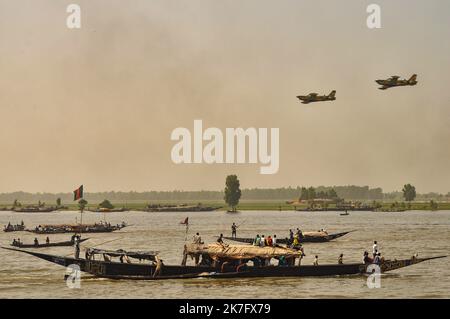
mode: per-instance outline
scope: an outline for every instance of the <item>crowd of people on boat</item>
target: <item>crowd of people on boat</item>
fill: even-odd
[[[16,241],[15,237],[12,242],[12,246],[16,246],[19,247],[23,244],[22,243],[20,239],[19,237]]]
[[[265,247],[265,246],[274,247],[277,245],[277,239],[276,235],[271,236],[269,235],[266,239],[265,235],[261,235],[257,234],[253,241],[252,245],[254,246]]]
[[[384,257],[382,257],[380,251],[379,252],[379,247],[377,241],[374,241],[374,243],[372,247],[372,256],[371,258],[368,251],[366,251],[364,252],[363,257],[363,263],[366,264],[375,264],[379,265],[384,262]]]
[[[82,225],[39,225],[35,227],[34,232],[39,233],[57,233],[78,232],[82,232],[112,230],[118,230],[127,226],[127,225],[124,221],[120,224],[113,225],[110,223],[101,221],[98,223]]]
[[[23,221],[22,220],[20,224],[12,225],[9,221],[8,224],[4,226],[4,231],[7,232],[17,231],[21,231],[25,230],[25,226]]]
[[[15,237],[12,242],[12,246],[21,247],[23,244],[19,237],[16,241]],[[37,238],[34,238],[34,246],[39,246],[39,242]],[[48,246],[50,244],[50,240],[48,236],[47,236],[45,241]]]

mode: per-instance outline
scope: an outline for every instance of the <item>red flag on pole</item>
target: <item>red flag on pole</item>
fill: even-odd
[[[83,186],[82,184],[79,188],[73,191],[74,195],[74,201],[79,200],[77,199],[83,198]]]
[[[190,224],[188,222],[188,218],[187,216],[183,222],[180,222],[180,224],[186,225]]]

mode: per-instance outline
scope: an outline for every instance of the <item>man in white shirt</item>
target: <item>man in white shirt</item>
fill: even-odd
[[[201,238],[199,234],[200,233],[195,233],[197,234],[193,236],[193,242],[196,244],[201,244],[202,242],[201,243]]]
[[[276,246],[277,240],[276,235],[274,235],[272,240],[274,248]]]
[[[373,255],[374,259],[375,257],[378,252],[378,246],[377,241],[374,241],[373,248]]]
[[[314,259],[313,264],[314,266],[318,266],[318,255],[316,255]]]
[[[263,247],[265,246],[265,239],[264,235],[262,235],[260,243],[260,246]]]

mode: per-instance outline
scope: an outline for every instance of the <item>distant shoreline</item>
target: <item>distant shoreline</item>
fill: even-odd
[[[192,200],[190,201],[117,201],[118,202],[111,201],[116,209],[125,208],[131,210],[136,210],[140,211],[145,209],[148,204],[157,205],[177,205],[181,204],[196,205],[200,203],[206,206],[220,207],[215,211],[226,211],[229,209],[223,201],[208,201]],[[286,204],[286,201],[268,200],[255,201],[249,200],[247,201],[241,201],[237,208],[238,211],[290,211],[301,210],[303,211],[308,209],[308,205],[304,203],[297,205]],[[408,203],[402,202],[380,202],[381,206],[375,211],[390,211],[394,212],[403,211],[429,211],[450,210],[450,202],[435,202],[436,207],[432,208],[430,202],[411,202],[409,208]],[[69,211],[78,210],[78,206],[76,202],[62,204],[66,207],[59,211]],[[97,203],[89,203],[85,210],[92,210],[97,208]],[[11,208],[11,203],[0,203],[0,211],[6,208]],[[328,211],[337,211],[333,205],[329,205]],[[311,212],[323,212],[319,209],[307,211]],[[354,211],[358,211],[358,207],[354,209],[348,209],[349,212]],[[36,203],[24,203],[27,205]]]

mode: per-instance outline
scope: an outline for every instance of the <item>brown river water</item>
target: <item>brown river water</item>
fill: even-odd
[[[214,241],[217,234],[230,235],[230,225],[234,222],[239,225],[238,237],[252,237],[257,233],[267,235],[276,234],[278,238],[287,237],[289,228],[300,227],[304,232],[324,228],[330,233],[351,230],[358,230],[329,243],[305,244],[305,264],[312,264],[314,255],[319,255],[319,263],[336,263],[339,254],[344,253],[344,262],[360,262],[364,250],[371,251],[372,240],[377,240],[383,255],[388,259],[398,259],[409,258],[416,253],[421,257],[450,254],[450,211],[427,212],[421,211],[392,213],[382,212],[351,212],[349,216],[340,216],[338,212],[308,212],[249,211],[233,214],[221,212],[165,213],[129,212],[113,213],[83,213],[83,223],[99,222],[104,219],[114,224],[124,221],[132,225],[117,232],[100,234],[83,234],[89,239],[84,245],[111,249],[158,250],[165,264],[180,264],[182,257],[182,249],[185,242],[185,227],[179,224],[188,215],[190,224],[188,241],[197,230],[206,242]],[[81,278],[81,289],[68,289],[64,280],[65,268],[24,254],[0,249],[0,298],[259,298],[263,296],[269,298],[450,298],[450,258],[433,260],[384,274],[381,278],[381,288],[368,289],[365,276],[357,276],[309,278],[197,279],[150,281],[118,281],[96,278],[84,273]],[[80,212],[26,213],[0,212],[0,224],[24,222],[29,228],[42,224],[74,223]],[[6,233],[2,231],[0,235],[0,245],[7,246],[13,239],[19,237],[23,243],[32,243],[35,235],[27,232]],[[39,248],[39,252],[61,255],[73,254],[73,247]],[[49,235],[52,242],[69,240],[70,234]],[[37,235],[40,242],[45,242],[45,235]]]

